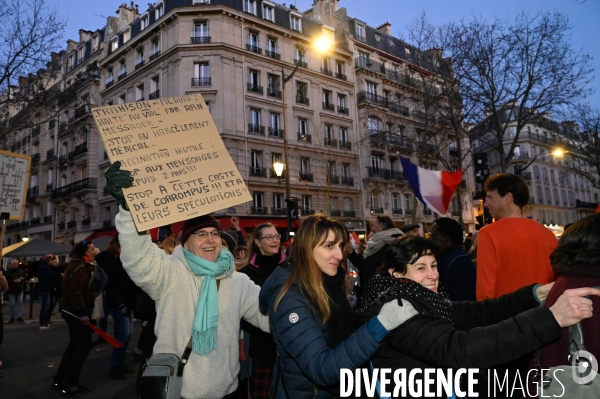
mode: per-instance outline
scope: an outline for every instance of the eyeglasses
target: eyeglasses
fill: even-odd
[[[268,241],[280,240],[281,239],[281,235],[279,234],[275,234],[277,235],[269,235],[261,237],[258,238],[258,240],[266,239]]]
[[[197,235],[200,239],[206,239],[210,236],[215,239],[219,239],[217,238],[221,237],[221,231],[219,230],[214,230],[209,232],[205,231],[198,231],[191,234],[193,234]]]

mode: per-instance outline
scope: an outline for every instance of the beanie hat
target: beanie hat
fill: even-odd
[[[55,258],[54,255],[50,254],[47,254],[43,256],[40,261],[48,263],[46,262],[53,260]]]
[[[218,220],[211,215],[204,215],[200,216],[187,220],[184,224],[182,229],[181,242],[182,244],[185,243],[191,234],[203,228],[212,227],[221,230]]]
[[[235,230],[231,229],[227,229],[227,230],[222,231],[221,237],[225,240],[231,252],[238,244],[238,240],[237,233]]]

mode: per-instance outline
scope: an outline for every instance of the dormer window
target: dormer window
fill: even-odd
[[[155,20],[159,19],[160,18],[164,15],[164,5],[162,1],[158,3],[157,3],[154,8],[155,12]]]
[[[256,0],[243,0],[243,11],[251,14],[256,15]]]
[[[301,19],[301,15],[293,14],[291,14],[290,17],[290,29],[297,31],[302,32]]]
[[[373,35],[375,36],[376,43],[377,42],[381,42],[381,36],[378,34]]]
[[[123,36],[123,43],[126,43],[131,37],[131,30],[128,26],[123,32],[122,34]]]
[[[92,51],[95,52],[99,49],[99,37],[97,35],[92,38]]]
[[[111,37],[110,43],[110,47],[111,51],[114,51],[118,49],[118,37],[116,36],[112,38]]]
[[[263,19],[268,20],[272,22],[275,22],[275,20],[274,5],[263,1],[262,15]]]
[[[145,14],[145,15],[141,17],[140,24],[140,29],[143,30],[148,27],[149,23],[149,18],[148,14]]]

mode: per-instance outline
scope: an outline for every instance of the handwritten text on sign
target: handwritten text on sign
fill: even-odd
[[[199,94],[130,103],[92,109],[93,115],[111,162],[122,161],[122,169],[131,171],[134,178],[134,187],[124,190],[127,203],[133,215],[136,227],[140,231],[180,221],[226,208],[251,200],[247,187],[229,154],[225,148],[204,101]]]

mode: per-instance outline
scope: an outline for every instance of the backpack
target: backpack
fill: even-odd
[[[107,275],[105,271],[101,267],[96,265],[95,270],[92,274],[89,283],[88,287],[88,291],[92,293],[94,297],[98,297],[104,290],[109,280]],[[82,263],[76,267],[68,274],[69,279],[76,271],[85,266],[85,264],[82,260]]]

